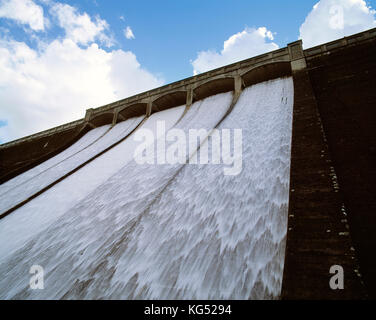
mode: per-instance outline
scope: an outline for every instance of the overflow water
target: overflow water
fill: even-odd
[[[83,199],[92,191],[99,186],[132,159],[133,151],[138,144],[129,137],[123,141],[112,149],[105,153],[76,172],[23,206],[16,210],[11,214],[0,220],[0,259],[3,259],[21,246],[25,244],[27,240],[39,233],[51,223],[57,219],[72,207]],[[176,122],[184,111],[184,107],[179,107],[154,114],[145,122],[142,125],[143,128],[154,128],[158,120],[162,119],[166,120],[166,125],[168,129]]]
[[[292,78],[284,78],[255,85],[244,90],[233,110],[218,127],[243,130],[242,170],[238,176],[224,176],[223,165],[181,165],[137,164],[131,157],[137,145],[130,137],[74,174],[0,221],[0,299],[7,299],[95,299],[255,299],[278,298],[281,290],[287,222],[293,92]],[[213,129],[227,111],[232,99],[232,93],[224,93],[194,103],[175,128],[185,129],[200,128]],[[37,264],[44,268],[44,290],[29,290],[29,267]],[[35,222],[34,226],[23,227],[26,222]],[[78,196],[68,194],[77,188]],[[21,230],[28,234],[24,238]]]
[[[48,166],[42,164],[34,169],[31,169],[32,173],[31,177],[27,178],[30,174],[22,175],[21,181],[17,181],[15,186],[4,192],[0,193],[0,212],[3,212],[9,209],[16,204],[26,199],[66,174],[105,149],[114,143],[127,135],[139,124],[143,117],[129,119],[116,125],[105,134],[99,137],[99,139],[90,145],[71,155],[47,167]],[[18,180],[17,177],[9,181],[9,184],[13,184],[13,180]],[[108,130],[110,126],[105,126],[104,130]],[[8,182],[5,182],[5,187],[8,183]],[[90,132],[86,135],[90,136]]]
[[[4,183],[0,185],[0,194],[6,193],[7,191],[28,181],[39,174],[51,168],[57,164],[65,160],[78,153],[89,146],[94,143],[99,139],[105,134],[107,133],[110,128],[110,125],[106,125],[91,130],[80,139],[72,145],[60,153],[37,166],[23,173]]]

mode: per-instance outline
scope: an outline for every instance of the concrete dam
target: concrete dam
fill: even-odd
[[[358,34],[305,50],[299,40],[284,48],[204,73],[94,109],[88,109],[83,119],[0,145],[0,299],[365,299],[375,297],[372,289],[376,282],[376,265],[371,253],[376,250],[375,195],[375,124],[376,28]],[[166,159],[157,146],[176,149],[176,141],[166,139],[172,131],[188,137],[194,128],[201,133],[192,149],[190,141],[178,153],[174,163],[136,162],[135,155],[141,155],[139,132],[153,133],[152,139],[144,143],[153,150],[153,159]],[[44,290],[30,290],[30,269],[34,264],[43,267]],[[344,287],[336,290],[330,287],[331,266],[340,266],[344,272]],[[230,165],[217,160],[222,158],[240,162],[242,167],[233,175],[224,174]],[[234,147],[226,149],[225,132],[230,132],[227,141],[234,141]],[[234,129],[241,133],[241,145],[236,146]],[[207,151],[207,163],[198,162]],[[219,155],[214,143],[221,147]]]

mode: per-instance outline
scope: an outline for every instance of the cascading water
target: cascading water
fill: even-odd
[[[240,128],[243,133],[242,172],[236,176],[224,176],[223,165],[138,164],[133,160],[121,161],[121,156],[134,150],[136,143],[124,148],[131,137],[32,201],[0,221],[1,254],[0,263],[0,298],[42,298],[57,299],[62,298],[189,299],[244,299],[277,298],[281,288],[287,218],[293,85],[291,77],[259,84],[245,89],[234,109],[218,128]],[[195,103],[175,127],[187,130],[191,128],[213,129],[231,105],[232,93],[213,96]],[[45,274],[45,290],[29,290],[29,268],[34,264],[43,266]],[[30,215],[34,215],[37,225],[22,241],[16,241],[20,233],[9,232],[3,237],[2,232],[24,223]],[[66,193],[78,186],[86,189],[80,196],[74,197],[56,214],[48,212],[57,198],[71,198]],[[37,224],[49,214],[56,215],[41,227]],[[90,174],[102,175],[102,168],[104,177],[90,181]],[[106,167],[115,167],[113,171],[106,172]]]
[[[26,182],[32,178],[45,171],[51,168],[57,164],[65,160],[78,153],[89,146],[94,143],[99,139],[105,134],[107,133],[110,128],[110,125],[106,125],[91,130],[75,143],[63,151],[39,165],[31,169],[0,185],[0,194],[5,194],[9,190]]]
[[[224,176],[223,165],[187,165],[179,173],[174,180],[142,215],[134,226],[128,239],[126,248],[119,259],[112,281],[116,283],[122,281],[127,284],[119,290],[125,298],[167,299],[254,299],[277,298],[280,293],[283,269],[287,223],[292,105],[292,79],[283,79],[253,86],[244,91],[232,113],[220,124],[219,128],[241,128],[243,135],[243,169],[239,175]]]
[[[138,118],[133,118],[120,123],[115,126],[106,134],[97,141],[89,146],[72,155],[32,176],[28,179],[19,182],[17,185],[0,195],[0,212],[3,212],[9,209],[16,204],[26,199],[75,168],[86,161],[107,148],[117,141],[126,136],[139,124],[143,117]],[[37,172],[38,169],[32,171]],[[42,165],[39,167],[46,167]]]
[[[0,220],[0,257],[3,259],[23,245],[32,237],[39,233],[51,223],[57,219],[72,207],[83,199],[92,191],[104,182],[132,159],[133,151],[138,143],[129,138],[94,160],[76,172],[23,206],[18,209],[11,214]],[[184,111],[184,106],[175,108],[153,114],[142,126],[142,128],[155,128],[157,120],[164,119],[166,122],[166,128],[169,128],[177,121]]]

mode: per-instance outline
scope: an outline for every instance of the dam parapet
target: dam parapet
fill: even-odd
[[[291,52],[295,52],[286,47],[280,49],[225,66],[172,83],[96,108],[88,108],[84,118],[0,145],[0,184],[52,157],[74,143],[91,129],[107,124],[115,124],[133,117],[144,115],[147,117],[156,112],[182,105],[190,106],[194,102],[216,94],[231,91],[240,92],[242,88],[264,81],[291,75]],[[292,44],[294,48],[299,47],[298,50],[302,52],[301,40]]]
[[[236,78],[240,78],[244,87],[260,82],[288,75],[297,70],[305,69],[306,65],[305,60],[322,55],[328,55],[331,51],[373,40],[376,36],[376,28],[307,49],[303,50],[301,40],[291,43],[286,47],[241,61],[162,86],[100,107],[87,109],[84,118],[46,130],[0,145],[0,150],[14,146],[25,142],[60,133],[70,129],[85,126],[95,127],[100,125],[119,122],[134,116],[151,113],[184,104],[190,104],[205,97],[219,93],[234,90]]]

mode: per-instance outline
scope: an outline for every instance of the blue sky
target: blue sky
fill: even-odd
[[[111,0],[0,0],[0,141],[4,142],[83,117],[87,108],[100,106],[152,88],[281,47],[300,38],[306,48],[371,28],[376,27],[376,0],[283,0],[246,1],[212,0],[119,1]]]
[[[306,0],[302,1],[291,0],[251,1],[205,0],[178,1],[174,0],[160,1],[93,1],[87,0],[78,3],[80,7],[93,15],[98,13],[110,23],[122,48],[135,52],[140,63],[153,73],[162,73],[167,82],[178,80],[192,75],[192,67],[189,61],[196,58],[197,52],[208,49],[221,49],[223,41],[246,27],[258,27],[267,25],[269,30],[276,32],[275,41],[281,47],[298,39],[300,26],[304,21],[306,15],[317,1]],[[128,41],[122,35],[122,30],[126,25],[130,25],[136,37],[134,41]],[[124,17],[125,21],[119,20],[120,15]],[[76,0],[67,3],[77,4]]]
[[[134,52],[139,62],[152,73],[159,74],[169,83],[192,75],[192,67],[190,61],[195,59],[198,51],[212,49],[220,50],[225,39],[247,27],[257,28],[264,25],[275,34],[274,41],[281,47],[285,46],[290,42],[297,40],[299,36],[299,28],[317,0],[306,0],[302,1],[290,0],[249,1],[245,0],[212,0],[200,1],[196,0],[134,1],[103,0],[61,1],[76,8],[81,12],[86,12],[91,16],[99,15],[103,19],[107,21],[116,40],[115,47]],[[0,21],[0,26],[11,27],[11,31],[16,39],[24,41],[33,47],[37,44],[24,31],[24,27],[8,21]],[[54,38],[63,32],[54,25],[48,32],[40,37]],[[136,38],[130,41],[124,37],[123,31],[126,26],[131,26]],[[40,6],[47,8],[41,1]]]

